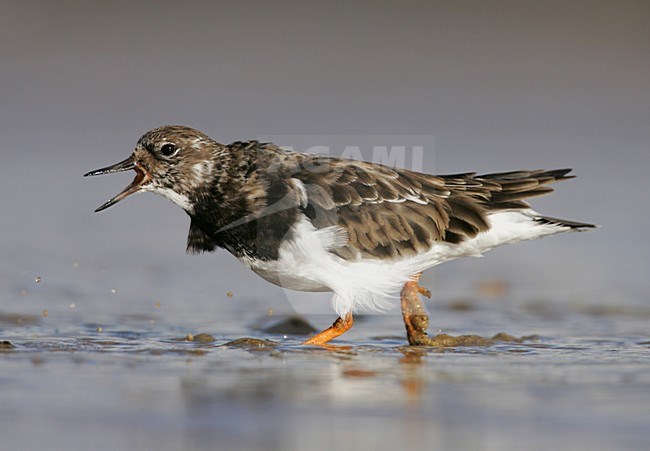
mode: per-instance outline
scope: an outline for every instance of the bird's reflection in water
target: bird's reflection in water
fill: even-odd
[[[425,349],[411,348],[406,348],[399,350],[403,355],[399,362],[403,369],[401,381],[401,384],[404,389],[407,398],[410,405],[414,406],[420,403],[424,391],[425,381],[421,373],[422,369],[423,357],[428,353]]]

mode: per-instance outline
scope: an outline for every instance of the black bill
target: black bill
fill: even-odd
[[[131,170],[135,170],[136,176],[132,182],[127,187],[114,197],[96,209],[95,212],[101,211],[111,206],[130,195],[139,191],[145,183],[149,181],[150,177],[147,171],[134,161],[133,156],[130,157],[116,164],[86,173],[84,176],[93,176],[126,171]]]

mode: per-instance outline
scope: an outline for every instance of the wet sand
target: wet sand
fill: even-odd
[[[2,3],[0,217],[0,450],[340,450],[650,450],[650,254],[647,173],[650,167],[648,2],[481,2],[414,2],[407,8],[391,3],[295,2],[282,9],[277,3],[219,2],[37,2]],[[128,173],[88,180],[82,174],[127,157],[142,132],[167,122],[195,126],[223,142],[255,139],[339,157],[356,148],[363,158],[434,174],[573,167],[578,179],[558,186],[556,194],[533,200],[534,209],[553,216],[602,224],[597,233],[569,234],[491,251],[484,260],[465,259],[425,272],[423,285],[432,290],[430,335],[477,335],[479,342],[433,349],[408,348],[400,313],[355,318],[355,326],[328,350],[302,346],[304,323],[278,329],[275,319],[298,312],[317,330],[335,321],[325,295],[284,292],[251,273],[225,251],[197,256],[184,255],[190,218],[163,198],[146,193],[96,216],[92,210],[133,180]],[[478,343],[500,332],[527,340]]]
[[[522,342],[488,340],[461,346],[430,348],[408,347],[399,315],[361,317],[352,330],[328,349],[299,345],[304,335],[283,334],[283,326],[296,333],[310,332],[310,325],[325,326],[332,318],[319,314],[306,319],[310,320],[237,316],[228,332],[175,326],[173,317],[165,315],[164,304],[153,313],[105,318],[101,325],[84,317],[53,310],[46,316],[0,312],[0,433],[3,449],[225,449],[311,450],[358,449],[649,449],[650,443],[648,407],[650,403],[650,341],[645,310],[598,309],[541,309],[529,304],[515,310],[449,302],[433,312],[432,324],[444,324],[452,335],[475,333],[487,338],[504,328],[514,336],[528,335]]]

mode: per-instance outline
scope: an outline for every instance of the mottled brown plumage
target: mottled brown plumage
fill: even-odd
[[[489,229],[488,214],[501,210],[530,208],[522,199],[543,195],[552,191],[548,184],[570,178],[568,169],[548,171],[518,171],[477,176],[473,173],[434,176],[397,168],[391,168],[377,164],[350,160],[293,154],[294,164],[291,177],[300,180],[305,186],[307,205],[303,210],[317,228],[340,226],[348,233],[348,244],[333,251],[343,258],[353,260],[364,258],[383,258],[398,259],[426,251],[435,242],[459,243]],[[271,152],[284,152],[276,148]]]
[[[245,255],[267,259],[277,258],[276,246],[302,212],[318,230],[337,225],[348,234],[346,244],[330,251],[349,261],[379,258],[397,260],[425,252],[436,242],[460,243],[490,229],[489,215],[497,211],[530,208],[524,200],[551,192],[550,183],[570,178],[568,169],[503,172],[478,176],[474,173],[447,175],[430,175],[374,163],[286,151],[270,143],[243,140],[224,146],[202,133],[183,126],[165,126],[150,131],[140,139],[132,157],[138,164],[127,166],[145,174],[141,181],[145,190],[157,191],[166,196],[173,190],[191,206],[183,206],[192,218],[188,241],[188,252],[212,251],[219,247],[225,247],[238,256]],[[161,154],[162,147],[171,142],[176,150],[173,158]],[[99,209],[113,204],[113,199]],[[578,223],[575,227],[590,225]],[[93,173],[111,172],[100,170]]]
[[[417,286],[418,275],[429,267],[457,258],[479,255],[497,246],[594,226],[542,216],[530,208],[526,200],[552,191],[548,184],[570,178],[568,169],[506,172],[482,175],[471,173],[435,176],[371,163],[285,151],[270,143],[245,141],[224,145],[193,129],[181,126],[163,126],[150,131],[139,140],[132,155],[122,162],[87,174],[94,175],[135,169],[137,177],[122,192],[98,208],[102,210],[139,191],[150,191],[164,196],[187,212],[192,219],[186,247],[191,252],[209,252],[223,247],[263,278],[279,286],[302,291],[333,291],[332,306],[340,318],[332,327],[309,340],[306,344],[323,344],[352,327],[352,312],[360,310],[381,310],[388,307],[390,295],[402,288],[402,307],[410,344],[428,344],[423,310],[416,296],[427,291]]]

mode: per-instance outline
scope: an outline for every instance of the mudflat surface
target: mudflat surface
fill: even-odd
[[[650,90],[650,34],[648,1],[516,2],[410,2],[408,9],[391,2],[293,2],[282,7],[276,2],[106,2],[31,2],[3,1],[0,17],[0,257],[0,450],[220,450],[256,449],[285,450],[591,450],[650,449],[650,257],[648,193]],[[423,285],[433,291],[431,334],[531,337],[523,342],[422,350],[408,349],[399,313],[355,318],[355,327],[337,342],[349,349],[304,348],[301,322],[279,329],[274,320],[299,312],[318,330],[334,321],[326,296],[281,291],[251,273],[225,251],[199,256],[184,255],[189,218],[165,199],[149,194],[130,198],[98,215],[92,211],[128,184],[133,173],[86,179],[82,174],[127,158],[142,132],[170,122],[192,126],[223,142],[256,139],[315,153],[352,156],[434,174],[573,167],[579,178],[556,186],[558,192],[531,202],[544,215],[603,225],[594,233],[569,234],[492,250],[484,258],[451,262],[424,273]]]
[[[38,314],[0,312],[0,393],[0,434],[4,449],[225,449],[303,450],[334,449],[648,449],[650,445],[650,337],[647,327],[650,311],[640,308],[610,308],[586,309],[569,304],[440,303],[432,311],[432,324],[444,325],[446,333],[491,336],[501,330],[517,336],[528,336],[523,343],[497,342],[489,345],[436,349],[407,347],[400,316],[394,314],[360,317],[352,330],[328,350],[299,345],[309,327],[296,318],[284,324],[282,315],[250,313],[235,307],[212,327],[195,312],[182,319],[164,305],[152,304],[149,310],[122,316],[100,315],[91,309],[66,306]],[[308,314],[307,320],[319,329],[328,325],[332,316]]]

